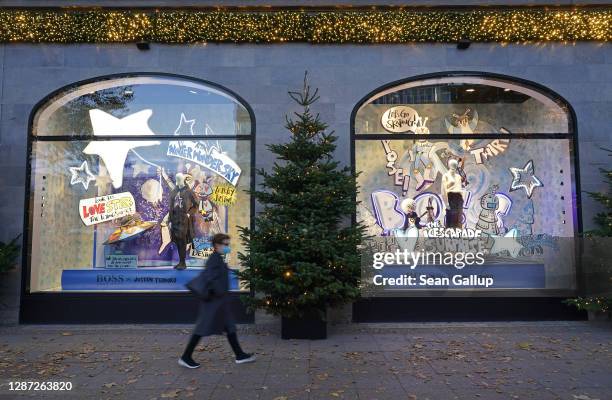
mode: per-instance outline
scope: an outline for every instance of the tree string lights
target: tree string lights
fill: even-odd
[[[302,42],[319,43],[399,43],[422,42],[454,42],[463,39],[479,42],[587,41],[612,41],[612,8],[564,8],[560,7],[546,8],[520,7],[509,9],[434,10],[407,10],[311,11],[289,10],[267,11],[240,11],[228,10],[212,11],[174,10],[166,9],[137,11],[100,9],[83,11],[65,10],[5,9],[0,12],[0,41],[6,43],[17,42],[80,43],[110,43],[144,41],[166,43],[219,42],[254,43]]]

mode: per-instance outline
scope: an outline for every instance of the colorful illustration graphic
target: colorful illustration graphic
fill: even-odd
[[[104,243],[105,245],[109,245],[124,241],[131,240],[135,238],[139,235],[154,227],[157,223],[154,221],[143,221],[138,213],[117,220],[119,227],[115,229]]]
[[[229,208],[237,201],[237,187],[242,169],[224,152],[218,140],[180,140],[167,142],[130,140],[131,141],[91,141],[82,150],[83,154],[99,159],[91,170],[87,161],[69,169],[72,185],[80,183],[86,190],[91,181],[96,181],[97,197],[79,200],[79,216],[86,226],[96,226],[94,233],[94,268],[119,268],[123,260],[140,268],[163,268],[175,266],[178,270],[190,267],[201,267],[212,251],[211,239],[214,234],[229,231]],[[152,110],[144,110],[118,118],[99,110],[89,110],[94,135],[147,136],[156,135],[147,125],[153,114]],[[193,136],[196,121],[181,112],[175,136]],[[206,132],[212,132],[207,125]]]
[[[428,250],[455,253],[459,251],[474,250],[483,251],[490,276],[510,279],[505,268],[522,265],[541,272],[536,282],[527,280],[531,275],[515,278],[517,287],[541,287],[546,271],[560,268],[547,260],[557,259],[554,253],[560,250],[553,240],[542,239],[574,235],[573,223],[561,212],[571,207],[572,185],[563,186],[562,172],[571,168],[569,143],[565,140],[510,139],[511,133],[503,127],[496,130],[507,137],[477,139],[479,124],[494,125],[482,121],[483,116],[470,106],[463,112],[448,115],[445,119],[447,132],[459,135],[455,140],[400,139],[362,140],[356,140],[356,170],[361,172],[359,179],[361,205],[357,211],[357,218],[367,226],[368,234],[385,240],[376,242],[374,251],[384,252]],[[535,164],[547,166],[536,175]],[[468,141],[459,137],[463,134],[474,134]],[[457,218],[451,216],[453,223],[449,225],[449,213],[455,213]],[[552,159],[546,156],[552,153],[561,155]],[[455,234],[445,230],[449,228],[458,229]],[[464,242],[451,238],[465,238]]]
[[[105,222],[131,215],[136,213],[135,202],[131,193],[127,192],[112,194],[104,196],[80,200],[79,205],[80,217],[84,224],[88,226]]]

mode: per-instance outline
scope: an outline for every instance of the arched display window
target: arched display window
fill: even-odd
[[[575,118],[571,107],[559,96],[540,85],[500,75],[458,72],[428,75],[392,83],[369,94],[354,108],[351,121],[353,165],[359,176],[357,220],[364,223],[373,239],[372,248],[374,252],[440,253],[441,257],[412,268],[396,265],[385,269],[388,277],[413,276],[414,281],[380,289],[387,291],[401,290],[405,293],[438,293],[442,290],[457,293],[526,293],[543,295],[569,293],[576,289],[576,267],[573,240],[579,230],[575,168]],[[467,254],[478,259],[470,263],[459,260]]]
[[[29,191],[29,217],[27,222],[29,270],[26,292],[97,291],[126,291],[152,292],[185,290],[184,284],[197,274],[212,251],[211,237],[221,231],[237,238],[238,226],[250,226],[252,207],[251,198],[246,192],[252,185],[252,141],[254,133],[254,117],[249,107],[237,95],[218,85],[192,78],[162,74],[127,74],[97,78],[61,89],[36,105],[31,119]],[[238,267],[237,252],[241,250],[239,240],[235,240],[235,251],[228,255],[228,265]],[[232,287],[239,291],[238,280],[233,276]]]

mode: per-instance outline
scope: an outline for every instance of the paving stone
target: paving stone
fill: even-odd
[[[346,329],[324,341],[284,341],[268,335],[241,334],[241,343],[259,351],[257,363],[236,365],[224,337],[210,337],[199,346],[193,357],[203,364],[200,369],[190,370],[179,367],[176,362],[187,336],[180,331],[189,329],[140,329],[136,332],[114,327],[93,330],[88,327],[22,327],[0,328],[0,362],[7,364],[0,372],[2,380],[37,380],[72,381],[74,389],[66,394],[14,393],[7,395],[4,386],[0,386],[0,400],[11,398],[126,399],[178,398],[217,399],[412,399],[532,399],[537,400],[562,399],[575,400],[574,396],[585,395],[592,399],[608,399],[612,389],[612,367],[610,351],[612,331],[609,327],[580,323],[559,326],[535,323],[522,328],[509,324],[505,327],[462,326],[453,334],[453,328],[394,330],[392,334]],[[397,345],[394,351],[357,349],[359,344],[372,342],[383,348],[404,341],[407,349]]]

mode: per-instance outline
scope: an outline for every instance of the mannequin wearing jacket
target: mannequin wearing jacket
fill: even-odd
[[[171,239],[178,248],[179,262],[175,267],[177,269],[186,269],[186,250],[187,244],[192,242],[194,236],[193,217],[198,205],[198,200],[196,194],[192,191],[193,179],[189,174],[176,173],[176,186],[170,194],[169,220]]]

